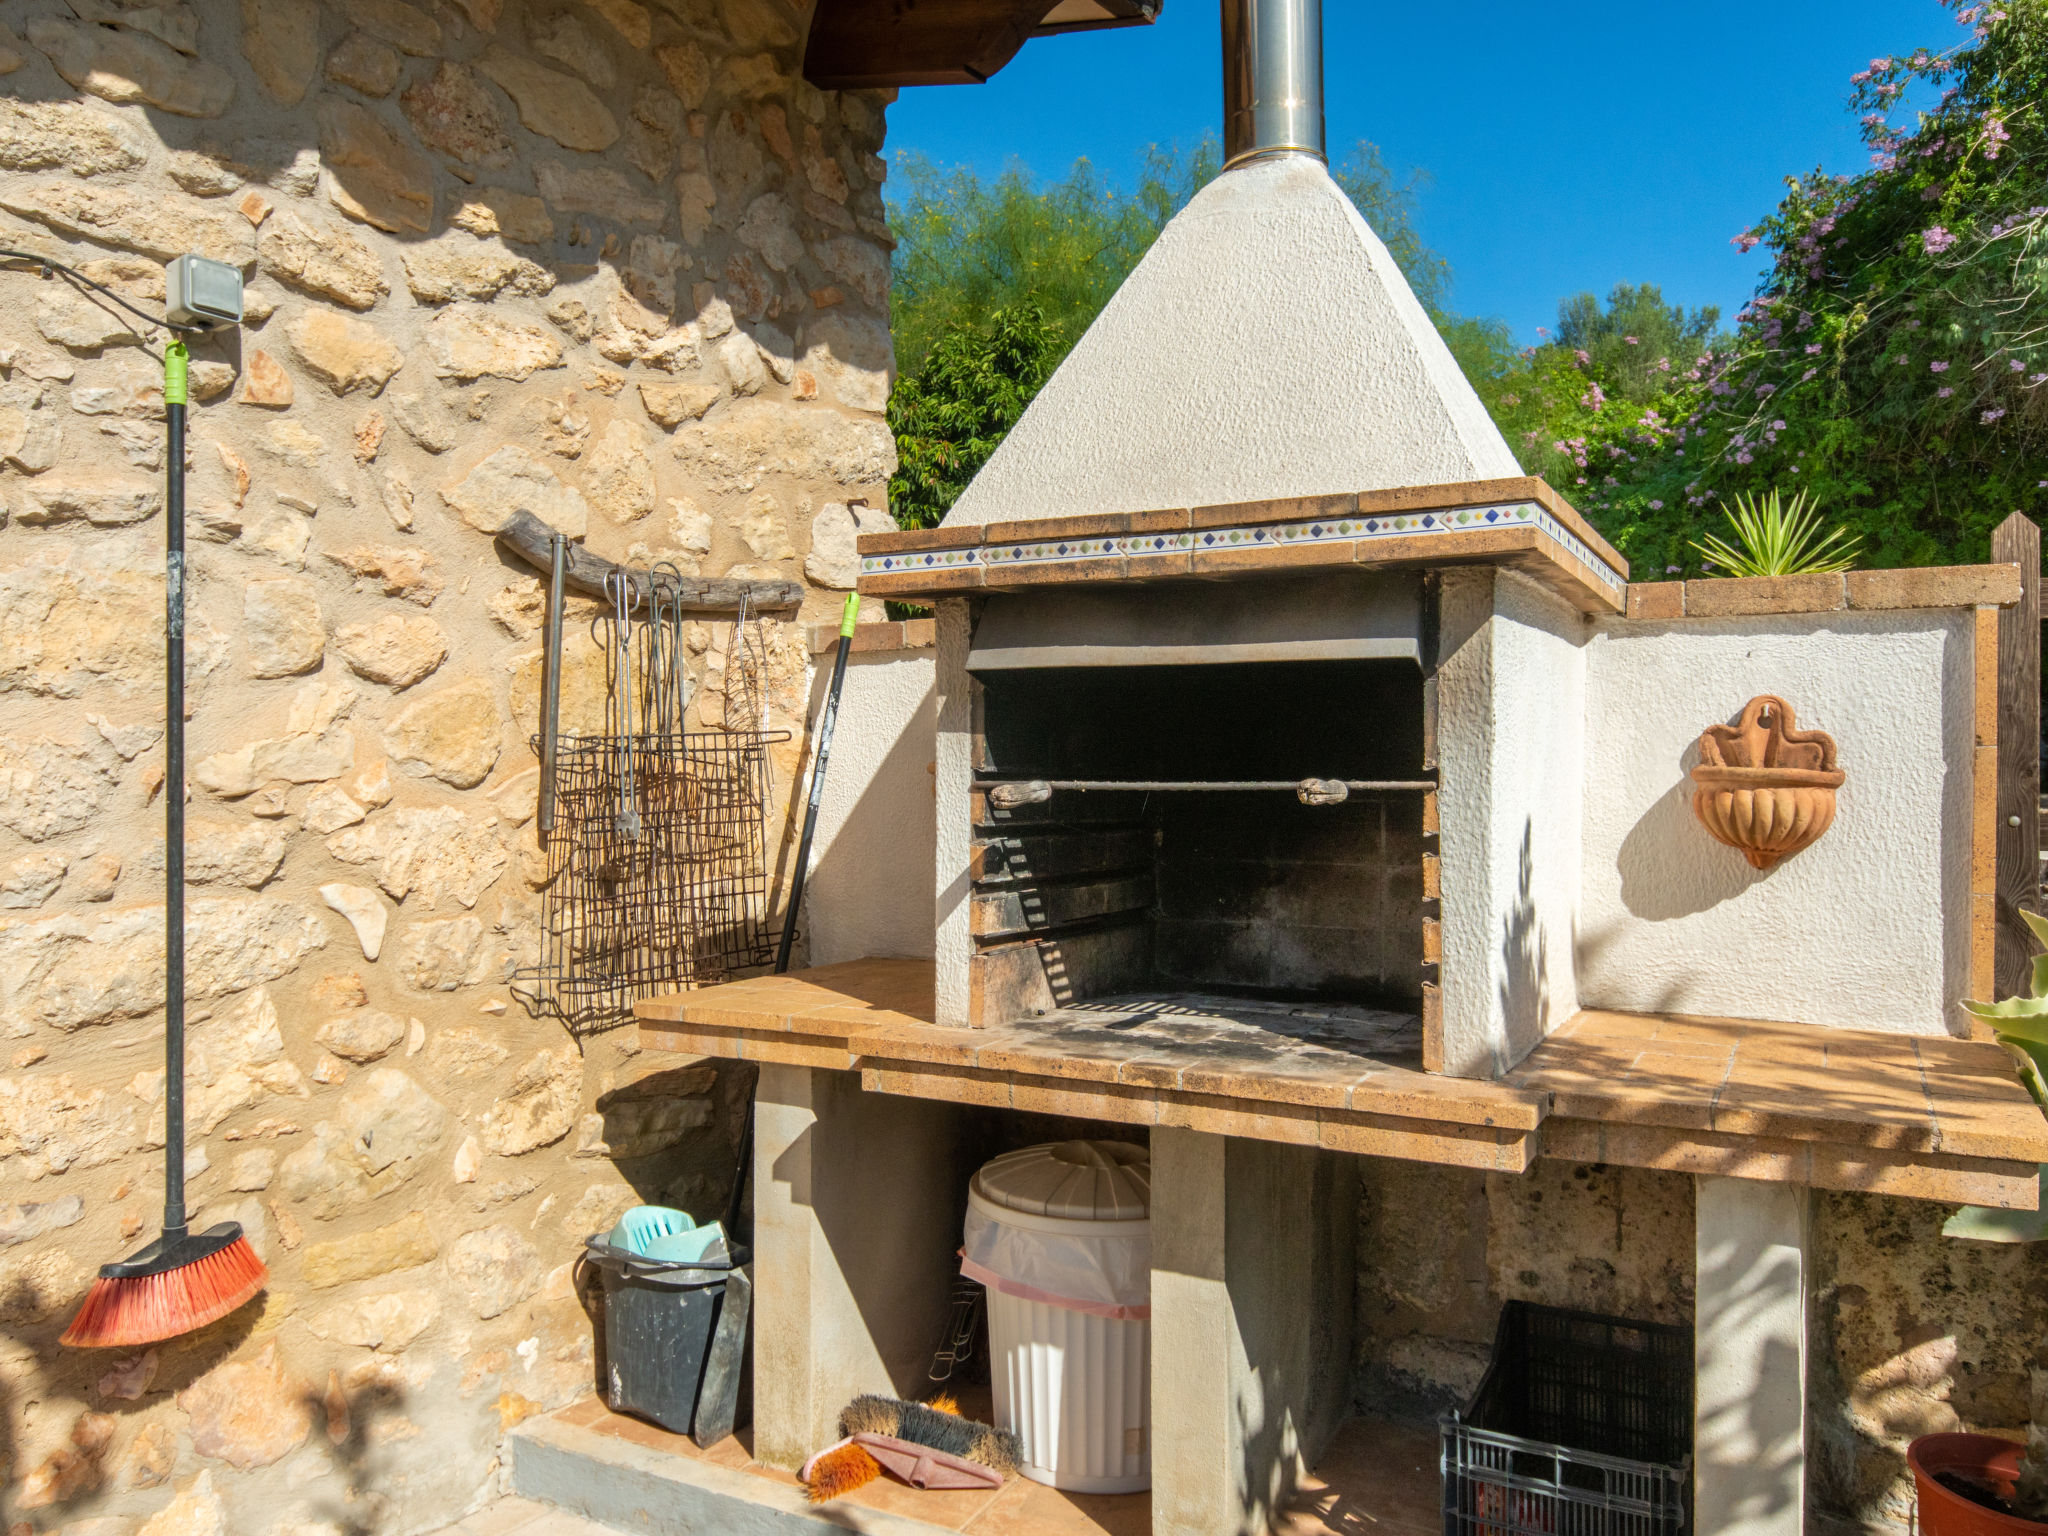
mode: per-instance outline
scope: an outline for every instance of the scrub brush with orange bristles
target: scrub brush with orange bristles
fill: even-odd
[[[164,397],[168,424],[167,513],[165,869],[166,875],[166,1192],[163,1231],[157,1240],[126,1260],[104,1265],[60,1342],[79,1347],[133,1347],[189,1333],[238,1309],[264,1288],[268,1273],[238,1224],[228,1221],[197,1235],[189,1232],[185,1202],[184,1032],[185,940],[184,883],[185,804],[184,609],[184,444],[188,354],[181,338],[166,346]]]
[[[951,1395],[941,1394],[922,1404],[872,1395],[858,1397],[840,1414],[839,1426],[843,1442],[813,1458],[804,1471],[804,1483],[811,1503],[822,1503],[851,1492],[875,1480],[884,1469],[877,1457],[854,1437],[866,1434],[923,1447],[986,1468],[1004,1479],[1016,1473],[1022,1454],[1015,1435],[963,1417]]]

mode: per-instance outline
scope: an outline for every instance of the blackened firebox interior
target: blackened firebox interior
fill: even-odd
[[[1419,1008],[1423,977],[1422,922],[1423,795],[1415,791],[1355,791],[1340,805],[1304,805],[1292,791],[1056,791],[1045,802],[1005,812],[977,794],[976,942],[984,949],[1057,935],[1065,937],[1063,975],[1074,1000],[1149,990],[1187,990],[1290,1001],[1344,1002],[1411,1011]],[[1335,659],[1159,666],[1029,668],[980,673],[981,784],[1034,780],[1190,781],[1413,780],[1424,778],[1424,681],[1410,659]]]

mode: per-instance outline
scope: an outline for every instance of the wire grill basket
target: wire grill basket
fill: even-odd
[[[539,963],[519,974],[537,1004],[581,1036],[631,1022],[633,1004],[650,995],[721,982],[773,959],[765,825],[772,781],[769,749],[788,733],[704,731],[625,736],[558,736],[556,743],[556,827],[544,843],[551,878],[543,890]]]

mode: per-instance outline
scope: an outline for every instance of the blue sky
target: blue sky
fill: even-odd
[[[1658,282],[1672,302],[1719,305],[1730,316],[1751,292],[1759,261],[1736,253],[1729,239],[1776,205],[1785,175],[1814,167],[1853,172],[1868,162],[1845,104],[1849,75],[1883,52],[1953,44],[1962,31],[1935,0],[1436,0],[1426,5],[1325,0],[1325,41],[1329,136],[1335,158],[1361,137],[1377,141],[1392,167],[1428,171],[1418,227],[1454,270],[1453,307],[1506,319],[1524,341],[1553,320],[1560,296],[1626,282]],[[1157,26],[1034,41],[987,86],[907,89],[888,113],[890,154],[909,150],[992,174],[1017,161],[1037,175],[1061,175],[1084,154],[1112,179],[1129,181],[1148,143],[1189,144],[1221,124],[1217,0],[1168,0]]]

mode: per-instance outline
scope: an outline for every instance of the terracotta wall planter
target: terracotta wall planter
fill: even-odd
[[[1917,1490],[1918,1527],[1924,1536],[2045,1536],[2048,1523],[1997,1513],[1936,1483],[1935,1474],[1948,1470],[1989,1485],[2003,1496],[2011,1493],[2023,1447],[1996,1436],[1962,1433],[1923,1435],[1909,1445],[1907,1459]]]
[[[1836,793],[1846,776],[1836,765],[1836,745],[1826,732],[1798,730],[1792,708],[1776,696],[1760,696],[1749,701],[1736,725],[1712,725],[1700,738],[1702,762],[1692,770],[1694,813],[1713,838],[1743,853],[1752,866],[1762,871],[1815,842],[1831,826],[1836,810]]]

